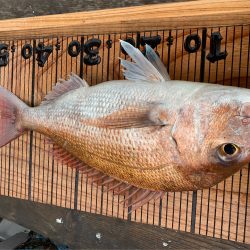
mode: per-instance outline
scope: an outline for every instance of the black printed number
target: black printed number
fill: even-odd
[[[2,66],[6,66],[8,64],[9,58],[8,45],[6,44],[0,44],[0,67]]]
[[[207,58],[210,62],[214,63],[215,62],[226,58],[228,54],[226,50],[223,52],[221,52],[221,40],[223,39],[220,33],[219,32],[215,32],[211,34],[210,43],[210,52],[207,56]]]
[[[35,59],[38,61],[38,65],[41,67],[43,67],[48,59],[50,54],[52,53],[53,47],[49,45],[47,46],[46,47],[43,43],[39,43],[36,49],[37,58]]]
[[[84,45],[84,52],[87,54],[84,57],[84,63],[88,65],[96,65],[100,63],[101,61],[101,57],[99,55],[99,49],[101,45],[101,40],[93,38],[93,39],[88,40]]]
[[[31,45],[29,44],[25,44],[22,49],[21,52],[22,55],[25,60],[30,58],[32,55],[32,50],[33,50]]]

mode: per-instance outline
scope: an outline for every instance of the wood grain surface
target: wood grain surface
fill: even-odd
[[[133,38],[142,51],[145,47],[139,44],[140,37],[161,36],[161,41],[156,48],[162,60],[167,67],[172,79],[179,79],[191,81],[202,81],[250,88],[250,30],[249,1],[209,1],[201,0],[192,4],[182,3],[163,5],[156,5],[123,9],[118,9],[117,16],[114,10],[63,15],[16,20],[14,24],[10,21],[3,21],[0,29],[3,29],[2,42],[7,44],[9,48],[9,63],[4,67],[0,67],[0,84],[7,88],[31,106],[39,105],[45,94],[49,92],[59,78],[65,78],[72,72],[82,75],[91,86],[110,79],[123,79],[118,57],[126,58],[120,51],[119,39]],[[250,171],[248,165],[233,176],[212,188],[196,192],[166,193],[162,200],[151,202],[130,215],[122,202],[125,197],[115,196],[112,192],[108,192],[102,187],[97,187],[87,183],[85,176],[71,168],[58,162],[48,153],[49,147],[46,143],[43,136],[35,132],[29,132],[0,150],[0,194],[6,196],[27,199],[37,202],[125,219],[147,224],[151,224],[183,231],[242,242],[250,243]],[[101,43],[99,50],[101,61],[98,65],[90,66],[83,63],[84,53],[80,53],[77,57],[70,57],[68,50],[69,43],[76,40],[81,44],[92,38],[100,39]],[[24,44],[31,44],[34,53],[39,42],[43,42],[45,46],[52,45],[53,50],[43,68],[39,67],[36,59],[37,54],[33,53],[32,57],[26,60],[20,55]],[[227,57],[214,63],[209,62],[206,57],[210,52],[211,34],[219,31],[222,37],[221,44],[221,52],[227,50]],[[188,53],[184,48],[185,39],[191,34],[198,35],[201,40],[201,47],[194,53]],[[113,27],[118,32],[124,29],[130,32],[112,33]],[[128,19],[128,15],[133,16],[134,26]],[[82,24],[83,17],[89,22],[87,26]],[[111,49],[107,45],[107,41],[112,41]],[[176,31],[175,27],[187,27]],[[60,50],[55,46],[60,42]],[[145,21],[145,14],[150,18]],[[107,30],[99,29],[99,25]],[[68,36],[57,35],[64,33]],[[55,27],[58,20],[58,29]],[[97,13],[101,15],[98,20]],[[204,25],[212,25],[212,28]],[[147,31],[149,27],[153,31]],[[14,40],[19,37],[23,39]],[[150,19],[153,23],[151,27]]]
[[[100,215],[94,215],[90,213],[55,207],[28,201],[22,201],[18,199],[4,197],[0,197],[0,216],[4,216],[8,219],[14,221],[39,233],[49,237],[59,244],[65,244],[71,249],[164,249],[168,248],[173,249],[250,249],[250,245],[196,235],[189,233],[178,232],[171,230],[148,225],[124,221],[120,219],[107,217]]]
[[[242,24],[249,24],[250,14],[250,1],[246,0],[234,0],[230,1],[220,0],[200,0],[198,1],[172,3],[122,8],[75,13],[48,16],[25,18],[21,18],[17,21],[13,20],[6,20],[0,21],[0,39],[4,40],[9,39],[19,39],[63,35],[89,34],[94,33],[98,34],[103,33],[115,33],[139,31],[148,31],[152,30],[192,28],[218,26],[224,26]]]

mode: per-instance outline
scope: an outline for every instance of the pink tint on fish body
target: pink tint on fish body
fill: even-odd
[[[40,106],[34,108],[30,108],[4,88],[0,87],[0,146],[3,146],[21,134],[24,130],[35,130],[49,137],[54,145],[54,155],[58,158],[77,168],[99,185],[107,185],[109,190],[114,190],[116,194],[127,194],[127,201],[135,209],[152,199],[160,198],[167,191],[177,191],[194,190],[211,187],[236,172],[244,165],[250,161],[250,89],[245,89],[211,84],[180,81],[171,81],[165,67],[152,49],[146,45],[147,59],[142,55],[140,51],[129,44],[121,41],[122,46],[134,62],[120,60],[127,80],[119,81],[110,81],[91,87],[83,80],[72,74],[69,80],[61,82],[55,86],[52,92],[48,94]]]

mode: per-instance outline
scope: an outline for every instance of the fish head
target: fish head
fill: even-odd
[[[210,187],[216,184],[235,173],[242,167],[250,162],[250,90],[246,89],[221,87],[216,88],[216,87],[209,87],[206,93],[193,96],[192,100],[185,104],[181,109],[176,123],[176,127],[172,135],[176,142],[181,160],[182,164],[181,169],[184,170],[187,177],[197,189]]]

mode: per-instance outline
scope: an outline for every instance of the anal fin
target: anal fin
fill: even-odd
[[[153,191],[136,187],[132,185],[116,179],[112,177],[105,174],[97,169],[91,167],[87,165],[80,160],[73,156],[64,149],[59,146],[55,145],[49,138],[47,141],[52,146],[52,150],[50,151],[56,159],[63,163],[63,164],[67,164],[71,167],[76,169],[80,171],[80,173],[86,176],[88,183],[93,184],[100,186],[106,187],[106,192],[113,192],[114,195],[124,196],[124,199],[119,203],[123,203],[125,208],[130,206],[130,213],[141,207],[145,204],[152,200],[156,200],[160,198],[164,195],[164,192],[158,191]]]

